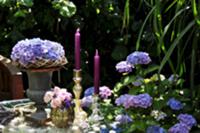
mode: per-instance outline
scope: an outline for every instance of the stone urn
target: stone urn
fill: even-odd
[[[52,81],[52,76],[53,72],[59,70],[59,68],[42,68],[40,69],[32,69],[26,70],[26,71],[28,78],[28,82],[29,88],[28,88],[26,93],[28,98],[34,102],[35,102],[38,109],[42,109],[45,104],[43,100],[43,98],[45,94],[45,92],[51,89]]]

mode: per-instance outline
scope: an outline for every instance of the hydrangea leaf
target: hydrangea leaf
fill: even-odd
[[[33,6],[33,0],[20,0],[19,3],[19,4],[29,7]]]
[[[117,94],[116,93],[120,91],[120,90],[123,86],[123,84],[119,82],[119,83],[116,84],[114,88],[114,95],[117,96]]]
[[[74,15],[76,12],[76,6],[73,2],[69,1],[63,1],[65,0],[56,1],[56,0],[52,2],[54,8],[59,10],[59,12],[62,16],[66,17],[70,17]]]
[[[13,15],[16,17],[26,17],[27,11],[25,10],[19,10]]]
[[[130,89],[129,90],[128,94],[131,94],[135,95],[142,89],[139,87],[135,87]]]
[[[123,84],[123,85],[127,85],[133,82],[134,80],[135,82],[135,76],[133,75],[129,76],[127,76],[122,80]]]
[[[166,101],[162,100],[154,100],[153,104],[153,108],[157,110],[159,110],[163,108],[165,105],[166,107]]]
[[[62,16],[69,17],[73,16],[76,12],[76,7],[73,2],[68,1],[65,6],[64,6],[60,9],[60,13]]]

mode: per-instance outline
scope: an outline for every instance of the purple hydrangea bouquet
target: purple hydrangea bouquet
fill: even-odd
[[[47,40],[43,40],[39,38],[35,38],[31,39],[27,39],[19,41],[12,49],[11,58],[16,66],[27,69],[32,68],[47,68],[61,66],[67,63],[67,60],[65,56],[65,52],[61,44],[59,44],[59,43]]]

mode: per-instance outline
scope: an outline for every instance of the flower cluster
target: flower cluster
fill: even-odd
[[[115,119],[115,121],[119,122],[121,124],[126,124],[132,122],[133,122],[132,118],[126,114],[127,115],[121,114],[119,115],[117,115]]]
[[[160,81],[164,81],[166,79],[164,75],[162,74],[154,74],[150,79],[151,81],[156,82],[160,80]]]
[[[142,84],[144,81],[145,80],[141,77],[136,77],[136,79],[133,83],[132,81],[132,84],[137,87],[142,85]]]
[[[83,107],[87,107],[87,108],[91,106],[94,101],[92,95],[84,97],[83,97],[81,101],[81,106]]]
[[[183,108],[183,107],[182,103],[174,98],[172,98],[168,100],[167,105],[170,106],[171,109],[174,110],[179,110]]]
[[[93,99],[92,95],[94,94],[94,87],[91,87],[87,89],[84,91],[84,96],[81,101],[82,108],[83,107],[91,107],[89,106],[93,103]],[[99,88],[99,95],[102,99],[106,99],[113,94],[112,93],[112,92],[109,87],[105,86],[103,86]]]
[[[123,61],[119,62],[116,66],[116,70],[121,73],[128,73],[132,72],[132,67],[130,63],[129,65],[126,61]]]
[[[190,130],[189,129],[184,123],[178,123],[176,124],[169,129],[168,132],[169,133],[189,133]]]
[[[119,126],[120,123],[118,122],[114,122],[108,125],[109,126],[103,125],[101,125],[100,128],[100,133],[121,133],[122,131],[122,130]]]
[[[20,67],[25,68],[31,68],[48,67],[52,67],[59,66],[63,65],[67,63],[67,61],[65,57],[65,52],[61,44],[59,44],[59,43],[47,40],[43,40],[39,38],[36,38],[32,39],[27,39],[19,41],[13,48],[12,50],[11,57],[14,62]]]
[[[103,86],[98,89],[100,90],[99,93],[100,97],[104,99],[106,99],[110,96],[112,95],[112,91],[106,86]]]
[[[148,53],[144,52],[136,51],[134,52],[127,56],[127,57],[126,61],[132,65],[144,64],[148,64],[152,61],[151,60]]]
[[[187,125],[187,127],[191,128],[197,124],[196,120],[192,115],[186,114],[178,114],[180,115],[176,118],[181,122],[179,123],[183,123]]]
[[[119,105],[123,105],[126,108],[134,107],[136,108],[138,107],[143,108],[147,108],[151,106],[152,104],[152,98],[149,94],[145,93],[147,94],[132,95],[127,94],[123,95],[122,95],[118,98],[115,100],[115,102],[119,107]]]
[[[179,77],[177,74],[172,74],[168,79],[168,81],[172,83],[176,83]]]
[[[153,110],[151,113],[151,116],[155,118],[153,119],[156,119],[158,121],[165,119],[166,116],[167,118],[167,114],[161,111],[157,110]]]
[[[99,96],[104,99],[106,99],[113,94],[112,93],[112,92],[109,87],[105,86],[101,86],[99,89]],[[89,87],[91,88],[86,89],[84,93],[84,97],[90,96],[94,94],[94,87]]]
[[[144,52],[136,51],[134,52],[127,56],[127,57],[126,61],[122,61],[117,64],[116,66],[116,70],[121,73],[127,73],[132,72],[132,67],[133,69],[135,65],[143,64],[147,64],[151,62],[151,58],[150,58],[148,53]]]
[[[189,132],[193,126],[195,126],[197,124],[196,120],[192,115],[186,114],[179,114],[177,118],[179,121],[180,122],[176,124],[169,129],[169,133],[176,133],[178,132],[183,133],[189,133]]]
[[[72,106],[72,94],[68,92],[67,91],[66,89],[62,89],[56,86],[57,87],[54,87],[52,91],[47,91],[44,96],[44,102],[46,103],[50,103],[50,106],[53,108],[68,108]]]
[[[146,133],[166,133],[166,132],[162,127],[155,125],[153,126],[149,126],[147,129]]]

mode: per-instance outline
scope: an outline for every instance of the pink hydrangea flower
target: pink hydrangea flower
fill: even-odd
[[[72,105],[71,103],[72,99],[72,95],[71,93],[66,90],[68,89],[62,88],[62,89],[59,87],[55,86],[52,90],[53,91],[47,91],[44,97],[44,99],[43,97],[45,103],[50,103],[50,106],[53,108],[67,108]],[[66,103],[67,101],[67,105]]]
[[[59,87],[55,86],[53,90],[53,92],[57,95],[60,91],[61,89]]]
[[[105,86],[102,86],[101,88],[100,86],[100,90],[99,94],[101,98],[106,99],[113,94],[112,93],[112,92],[109,87]]]
[[[54,93],[51,91],[49,91],[45,93],[44,100],[45,103],[49,103],[53,98]]]
[[[62,89],[60,90],[64,90],[66,91],[62,91],[58,92],[57,96],[61,98],[62,102],[63,101],[66,99],[70,101],[72,97],[71,93],[67,92],[66,89]]]
[[[50,104],[51,104],[52,109],[53,108],[57,108],[61,107],[62,103],[62,102],[61,98],[57,97],[57,98],[52,99]]]

